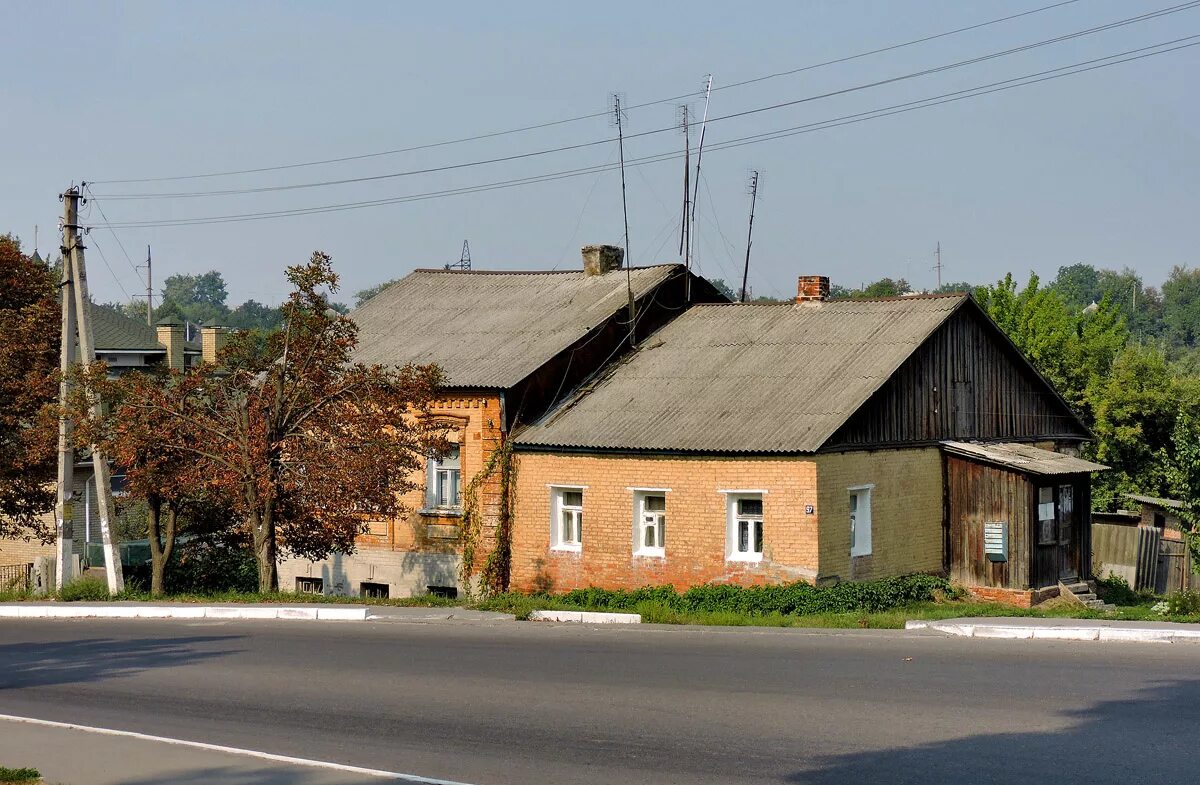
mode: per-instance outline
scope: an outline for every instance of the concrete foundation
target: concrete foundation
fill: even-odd
[[[373,584],[366,589],[386,586],[390,598],[415,596],[439,590],[463,591],[459,581],[461,558],[454,553],[431,553],[365,549],[352,554],[334,553],[324,560],[286,559],[279,563],[279,585],[283,591],[318,591],[323,594],[349,596],[358,596],[365,593],[363,584]]]

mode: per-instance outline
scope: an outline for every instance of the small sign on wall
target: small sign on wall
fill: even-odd
[[[814,505],[810,504],[806,504],[804,508],[805,515],[810,515],[814,514]]]
[[[1008,525],[1006,521],[988,521],[983,523],[984,547],[984,553],[989,562],[1004,562],[1008,561],[1007,538],[1007,531]]]

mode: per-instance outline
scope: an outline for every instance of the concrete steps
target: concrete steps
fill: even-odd
[[[1060,583],[1060,591],[1072,597],[1081,604],[1090,609],[1105,612],[1114,610],[1115,606],[1098,599],[1093,586],[1083,581],[1071,584]]]

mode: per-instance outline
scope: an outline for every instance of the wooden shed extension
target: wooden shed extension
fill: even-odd
[[[948,569],[952,579],[968,587],[980,587],[1021,592],[1056,586],[1060,581],[1069,583],[1090,578],[1090,473],[1108,468],[1073,456],[1025,444],[944,442],[946,528]]]

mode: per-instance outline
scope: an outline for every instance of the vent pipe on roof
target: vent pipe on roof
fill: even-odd
[[[828,299],[830,291],[830,282],[828,276],[800,276],[798,282],[798,291],[796,299],[796,303],[813,302],[822,302]]]
[[[623,263],[624,251],[621,247],[612,245],[588,245],[582,247],[581,251],[585,275],[591,276],[603,274],[621,268]]]

